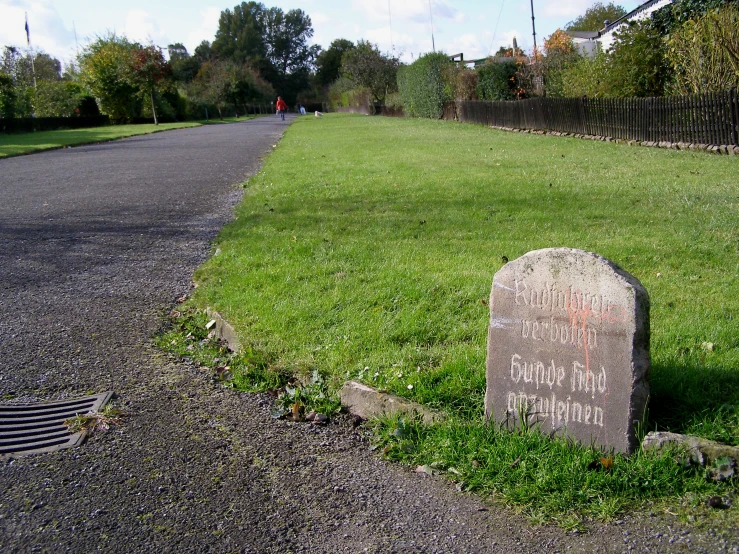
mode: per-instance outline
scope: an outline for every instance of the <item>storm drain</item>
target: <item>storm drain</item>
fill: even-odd
[[[0,459],[38,453],[49,452],[77,446],[83,442],[86,436],[86,430],[71,434],[63,422],[77,415],[84,415],[91,411],[99,411],[111,398],[114,392],[110,391],[96,395],[54,402],[26,404],[0,404]]]

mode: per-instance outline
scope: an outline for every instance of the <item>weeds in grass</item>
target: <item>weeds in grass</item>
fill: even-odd
[[[239,352],[232,352],[224,342],[219,340],[208,325],[208,317],[205,313],[185,305],[171,313],[169,326],[155,337],[155,343],[161,348],[183,358],[189,359],[211,373],[214,379],[229,387],[245,392],[272,391],[279,396],[274,416],[281,417],[289,415],[298,422],[309,409],[329,416],[340,411],[340,403],[335,392],[329,389],[324,379],[315,368],[309,375],[291,372],[289,368],[272,365],[273,358],[255,347],[247,347]]]
[[[703,468],[678,464],[679,450],[675,449],[659,454],[638,452],[630,457],[619,455],[605,455],[598,449],[575,445],[563,438],[550,439],[535,428],[518,428],[514,433],[497,426],[454,420],[426,426],[419,420],[395,417],[382,419],[375,424],[376,447],[389,459],[408,464],[433,468],[457,483],[460,490],[483,493],[519,506],[535,522],[554,521],[565,527],[578,527],[589,518],[608,520],[616,517],[628,506],[638,506],[657,498],[679,498],[689,492],[707,498],[734,490],[733,485],[726,487],[707,478]]]

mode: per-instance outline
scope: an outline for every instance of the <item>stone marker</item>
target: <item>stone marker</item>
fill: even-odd
[[[537,424],[543,433],[563,434],[585,444],[629,454],[639,447],[635,426],[643,417],[649,393],[649,300],[647,292],[637,279],[598,254],[567,248],[553,248],[533,251],[507,264],[495,274],[490,299],[490,324],[488,336],[485,416],[510,427]]]

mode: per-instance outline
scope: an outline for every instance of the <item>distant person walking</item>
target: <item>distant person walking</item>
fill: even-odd
[[[280,116],[283,121],[285,120],[285,113],[288,108],[287,104],[286,104],[282,98],[278,96],[278,98],[276,104],[276,108]]]

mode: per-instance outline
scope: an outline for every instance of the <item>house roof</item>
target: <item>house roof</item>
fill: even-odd
[[[641,13],[649,10],[650,12],[660,8],[663,6],[673,2],[675,0],[650,0],[638,6],[633,10],[620,18],[610,23],[599,30],[595,31],[566,31],[572,38],[576,38],[590,40],[594,40],[614,31],[623,24],[635,18]]]
[[[619,26],[628,21],[635,18],[639,14],[652,8],[652,12],[662,6],[673,2],[673,0],[650,0],[638,6],[633,10],[617,20],[611,23],[600,30],[600,34],[602,35],[612,31]],[[659,6],[656,4],[662,4]]]

